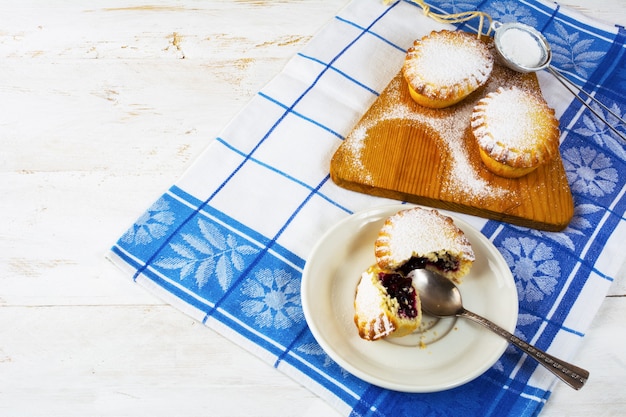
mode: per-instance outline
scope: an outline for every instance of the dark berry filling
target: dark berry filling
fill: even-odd
[[[398,271],[404,275],[406,275],[411,271],[415,269],[422,269],[426,267],[426,265],[431,265],[442,271],[446,272],[450,271],[454,271],[458,270],[459,266],[459,262],[447,255],[442,255],[444,256],[439,256],[436,262],[429,261],[427,258],[419,257],[413,257],[408,261],[404,264],[398,268]]]
[[[396,299],[399,305],[398,311],[399,315],[408,318],[415,318],[418,314],[416,302],[416,293],[414,288],[412,285],[412,279],[396,273],[391,273],[379,272],[379,278],[382,284],[386,289],[389,296]]]

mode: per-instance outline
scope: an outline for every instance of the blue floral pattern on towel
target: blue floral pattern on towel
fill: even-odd
[[[161,198],[154,203],[135,223],[121,238],[122,242],[130,244],[145,245],[152,243],[153,240],[157,240],[167,235],[171,225],[174,223],[175,215],[170,209],[168,202]]]
[[[566,149],[563,153],[563,161],[566,172],[572,191],[583,194],[587,194],[593,197],[603,197],[614,192],[616,188],[619,178],[617,170],[613,167],[612,160],[603,153],[595,149],[588,147],[583,147],[579,148],[572,148]]]
[[[545,34],[546,38],[550,44],[553,54],[552,58],[554,63],[558,65],[563,70],[572,72],[584,78],[588,77],[590,71],[594,70],[604,56],[603,52],[594,49],[595,40],[592,38],[584,37],[582,33],[573,29],[569,29],[564,25],[556,21],[554,25],[555,32]]]
[[[494,2],[488,7],[485,10],[494,20],[503,23],[511,23],[520,22],[536,27],[538,22],[531,9],[523,6],[519,1],[508,0],[504,1]]]
[[[626,148],[616,133],[612,130],[603,122],[593,115],[589,114],[584,114],[581,119],[581,126],[574,129],[574,133],[593,140],[598,146],[606,148],[622,160],[626,161]],[[612,126],[617,129],[622,131],[626,137],[626,128],[620,125],[614,114],[626,120],[626,112],[622,112],[617,104],[614,103],[610,108],[611,112],[605,110],[595,103],[591,103],[591,106],[597,114],[598,114]]]
[[[560,276],[560,267],[558,261],[554,259],[554,254],[552,248],[544,243],[530,238],[506,238],[499,249],[511,270],[516,278],[516,284],[520,301],[534,302],[541,301],[547,296],[553,293],[557,284],[557,280]]]
[[[258,253],[258,249],[246,243],[242,243],[232,234],[226,234],[215,225],[204,219],[198,219],[196,233],[181,233],[181,242],[172,242],[167,244],[173,253],[172,255],[164,256],[155,261],[153,265],[168,270],[176,270],[181,281],[193,276],[196,285],[200,289],[206,285],[211,277],[215,278],[220,288],[224,291],[229,287],[236,273],[243,271],[245,264],[244,256]]]
[[[300,297],[300,280],[284,270],[261,269],[254,274],[254,278],[250,278],[245,281],[241,290],[242,294],[248,297],[241,302],[242,312],[249,317],[254,317],[255,324],[261,327],[273,327],[277,329],[287,329],[304,320],[304,315],[302,311]]]

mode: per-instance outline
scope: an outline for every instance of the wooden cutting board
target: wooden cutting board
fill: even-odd
[[[507,222],[517,225],[551,231],[560,231],[567,226],[573,215],[573,200],[560,155],[544,166],[519,179],[507,179],[491,173],[482,163],[470,129],[471,111],[477,101],[500,86],[516,85],[541,95],[541,91],[535,74],[521,74],[496,64],[489,82],[457,105],[443,109],[429,109],[416,104],[411,98],[401,72],[391,81],[332,157],[330,168],[331,177],[337,185],[353,191],[435,207]]]

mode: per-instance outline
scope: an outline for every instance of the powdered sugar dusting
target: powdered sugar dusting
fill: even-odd
[[[457,228],[449,217],[440,214],[434,210],[418,208],[404,210],[391,217],[384,225],[379,235],[377,244],[387,244],[389,254],[393,254],[392,264],[403,262],[414,256],[426,257],[430,255],[434,256],[444,250],[449,253],[471,261],[475,260],[473,250],[469,241],[461,230]]]
[[[453,193],[462,193],[471,198],[479,198],[490,197],[497,198],[505,196],[509,191],[491,184],[479,176],[475,169],[471,164],[468,152],[465,146],[463,138],[468,127],[473,107],[473,103],[458,104],[454,112],[440,112],[437,117],[417,112],[401,99],[402,77],[397,77],[389,84],[386,94],[390,95],[389,103],[393,103],[370,117],[362,120],[348,137],[345,142],[346,149],[352,154],[351,162],[354,172],[358,172],[364,184],[373,185],[372,176],[362,163],[361,155],[365,142],[368,138],[368,131],[380,122],[392,120],[400,120],[411,123],[413,127],[420,129],[427,126],[440,134],[439,144],[442,153],[449,155],[448,177],[443,179],[442,186]]]
[[[346,139],[343,145],[343,148],[352,155],[351,161],[353,170],[353,172],[360,174],[358,180],[365,184],[372,184],[372,177],[371,175],[364,166],[361,160],[361,152],[364,146],[364,142],[367,136],[367,130],[372,126],[358,125],[352,132],[350,136]]]
[[[494,93],[489,94],[485,100],[480,102],[476,109],[476,113],[482,116],[482,124],[489,130],[489,135],[476,135],[484,140],[495,140],[504,144],[509,148],[521,150],[528,150],[535,146],[538,135],[531,113],[534,107],[538,107],[541,103],[536,100],[532,96],[517,88],[500,88]]]
[[[379,287],[375,285],[373,281],[379,279],[368,270],[363,272],[357,288],[355,299],[355,312],[359,323],[363,328],[365,336],[371,334],[378,338],[386,336],[390,334],[395,330],[395,326],[384,312],[390,309],[387,295],[381,291]]]
[[[442,32],[435,32],[419,41],[407,55],[407,64],[404,68],[406,77],[420,79],[439,86],[452,86],[465,82],[470,77],[476,77],[478,84],[485,83],[491,71],[492,57],[486,52],[486,48],[475,36],[458,32],[453,34],[457,36],[449,36],[450,32],[444,31]]]
[[[545,58],[543,49],[535,37],[525,30],[511,28],[504,32],[500,40],[501,45],[503,49],[502,53],[516,64],[529,68],[535,68],[539,66]]]

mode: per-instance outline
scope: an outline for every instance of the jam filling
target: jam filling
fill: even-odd
[[[458,270],[459,266],[459,262],[449,256],[445,255],[438,258],[436,262],[429,261],[427,258],[421,257],[413,257],[404,264],[397,269],[401,274],[406,275],[411,271],[415,269],[422,269],[429,265],[433,266],[440,270],[445,272]]]
[[[379,278],[382,284],[386,289],[389,296],[396,299],[399,305],[398,311],[399,315],[408,318],[415,318],[418,314],[416,302],[416,293],[414,288],[412,285],[412,279],[397,273],[391,273],[379,272]]]

